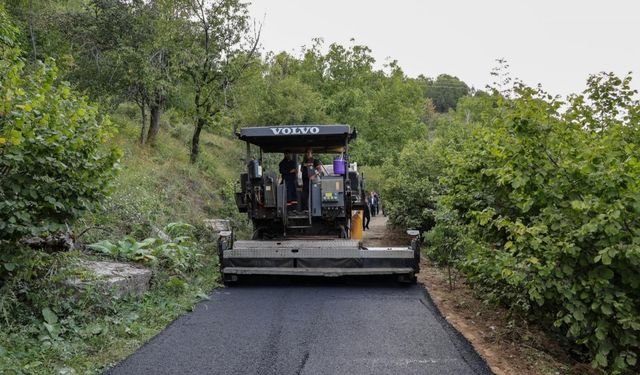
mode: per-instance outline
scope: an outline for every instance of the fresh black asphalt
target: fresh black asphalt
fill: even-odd
[[[209,300],[199,303],[193,311],[177,319],[174,323],[128,358],[107,372],[107,374],[386,374],[492,374],[487,366],[466,340],[441,317],[422,285],[402,286],[387,280],[374,280],[308,281],[276,284],[262,281],[215,290]]]

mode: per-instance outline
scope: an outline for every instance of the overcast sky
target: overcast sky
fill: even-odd
[[[252,15],[258,20],[263,20],[262,44],[267,51],[285,51],[299,53],[301,45],[310,45],[313,37],[322,37],[327,44],[334,42],[349,45],[351,37],[359,44],[365,44],[371,48],[379,66],[394,58],[409,76],[452,74],[478,89],[493,81],[489,74],[497,58],[505,58],[509,62],[511,75],[533,85],[541,83],[548,92],[562,95],[583,90],[588,74],[610,70],[620,75],[633,70],[634,88],[640,88],[640,0],[526,0],[448,0],[432,1],[404,0],[382,1],[346,0],[253,0],[250,7]]]

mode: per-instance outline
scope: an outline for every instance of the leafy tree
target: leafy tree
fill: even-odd
[[[506,90],[508,97],[495,93],[490,97],[467,99],[458,103],[458,113],[448,115],[457,125],[453,128],[470,130],[456,140],[455,133],[440,133],[433,144],[426,147],[424,157],[436,158],[430,165],[440,165],[419,178],[418,187],[402,181],[403,172],[417,174],[412,161],[400,158],[397,172],[391,173],[387,196],[388,207],[397,208],[392,218],[401,223],[419,222],[425,227],[435,224],[426,236],[430,250],[436,258],[448,250],[462,256],[456,263],[487,298],[507,304],[513,311],[534,316],[541,322],[560,330],[584,348],[593,365],[613,373],[638,369],[637,357],[640,350],[640,277],[640,254],[637,247],[640,231],[640,184],[639,142],[640,106],[636,91],[630,88],[630,77],[619,78],[612,74],[600,74],[589,78],[584,94],[571,96],[566,104],[539,89],[533,89],[518,83]],[[461,115],[464,108],[483,111],[478,115]],[[420,202],[420,209],[401,205],[403,201]],[[416,153],[412,145],[400,155]],[[433,153],[438,144],[446,145]]]
[[[74,94],[68,84],[58,80],[58,70],[52,60],[38,64],[37,69],[27,72],[21,50],[15,45],[17,30],[10,22],[4,9],[0,8],[0,172],[0,246],[28,235],[38,235],[59,230],[69,221],[74,219],[85,209],[101,199],[107,192],[115,170],[115,164],[120,154],[116,149],[104,146],[113,132],[108,118],[100,116],[96,107],[90,105],[87,100]]]
[[[32,64],[47,57],[53,57],[60,61],[70,58],[70,45],[68,37],[68,28],[62,27],[60,15],[83,10],[85,0],[68,0],[62,1],[40,0],[5,0],[6,9],[17,27],[22,31],[16,40],[22,47],[29,58],[28,62]]]
[[[242,74],[254,60],[258,45],[260,32],[251,35],[251,26],[246,3],[236,0],[183,0],[181,4],[187,16],[183,20],[182,38],[180,44],[184,50],[180,57],[183,69],[193,87],[194,95],[194,112],[195,122],[191,145],[191,161],[196,162],[200,149],[200,134],[205,127],[215,123],[217,118],[229,105],[227,94],[231,86]]]
[[[247,70],[230,91],[231,101],[233,101],[236,123],[251,125],[296,124],[324,123],[328,121],[325,113],[323,97],[313,87],[301,81],[298,75],[293,73],[299,68],[299,60],[283,52],[277,55],[268,57],[266,63],[256,62]]]
[[[371,105],[369,123],[362,127],[363,139],[370,144],[371,152],[364,153],[355,148],[354,155],[359,161],[369,165],[380,165],[387,156],[397,155],[405,144],[412,140],[423,139],[426,134],[426,128],[421,121],[426,109],[426,101],[422,98],[419,86],[413,81],[406,78],[403,71],[394,62],[388,66],[391,70],[388,75],[380,79],[381,83],[379,87],[375,92]]]
[[[498,97],[496,95],[492,96],[483,93],[479,95],[461,97],[458,101],[455,110],[455,117],[467,124],[480,122],[483,118],[483,114],[486,114],[496,103]]]
[[[469,94],[470,90],[466,83],[457,78],[457,77],[445,74],[440,74],[435,80],[421,76],[417,79],[422,83],[425,97],[430,98],[432,101],[437,111],[442,113],[446,112],[450,109],[455,108],[459,99]]]
[[[142,121],[140,136],[140,143],[153,143],[158,132],[160,115],[175,86],[177,71],[171,63],[172,49],[174,45],[168,42],[172,36],[175,5],[172,0],[148,2],[140,0],[129,1],[115,0],[92,0],[80,6],[74,6],[67,10],[54,10],[53,21],[43,16],[46,21],[47,30],[51,30],[53,36],[44,36],[39,38],[58,47],[50,55],[60,56],[60,49],[69,51],[63,56],[70,60],[67,70],[67,78],[74,82],[79,89],[84,90],[94,99],[114,105],[126,100],[132,100],[140,107]],[[64,35],[67,45],[63,46],[58,40],[60,34]],[[149,115],[148,133],[146,127],[148,111]]]
[[[351,154],[360,164],[380,165],[387,156],[397,154],[404,144],[410,140],[422,137],[427,129],[420,123],[428,108],[419,87],[414,81],[407,79],[395,61],[387,65],[388,72],[373,69],[374,60],[368,47],[359,45],[347,47],[336,44],[329,45],[327,53],[322,53],[322,41],[317,39],[312,47],[304,51],[302,61],[298,64],[289,64],[290,70],[322,95],[326,113],[329,121],[350,124],[358,129],[359,137],[352,145]]]

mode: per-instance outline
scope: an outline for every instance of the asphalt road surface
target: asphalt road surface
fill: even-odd
[[[492,374],[487,366],[466,340],[443,319],[421,285],[403,286],[388,278],[313,279],[305,278],[260,278],[228,288],[215,290],[208,301],[200,302],[193,311],[181,317],[131,356],[106,373],[111,374],[351,374]],[[370,224],[371,231],[365,231],[365,244],[371,246],[392,245],[386,232],[386,219],[378,216]]]
[[[312,281],[262,285],[266,280],[214,291],[210,300],[198,304],[193,312],[184,315],[131,356],[110,370],[107,374],[457,374],[492,374],[487,366],[466,341],[441,317],[421,286],[398,286],[392,280],[372,280]]]

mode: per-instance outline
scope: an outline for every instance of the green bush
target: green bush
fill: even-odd
[[[430,140],[419,140],[409,142],[401,151],[397,157],[388,158],[384,164],[382,170],[385,182],[382,189],[385,212],[395,226],[406,228],[417,228],[423,231],[429,231],[436,223],[436,200],[441,195],[443,186],[439,181],[448,162],[446,155],[461,148],[461,143],[469,132],[470,126],[461,123],[450,116],[441,116],[435,123]]]
[[[218,212],[218,216],[229,220],[238,237],[242,238],[246,238],[250,237],[251,229],[250,221],[245,213],[241,213],[239,212],[235,202],[235,193],[240,190],[239,181],[235,180],[227,180],[221,188],[219,192],[222,204]]]
[[[428,230],[435,225],[435,202],[433,198],[438,194],[433,190],[438,188],[438,172],[440,165],[437,153],[433,153],[438,147],[437,142],[415,141],[408,144],[401,152],[397,160],[389,159],[382,168],[386,179],[382,194],[384,200],[385,213],[390,216],[391,222],[395,225],[407,228],[418,228],[423,231]]]
[[[570,97],[565,104],[538,89],[517,85],[511,98],[495,95],[495,105],[484,110],[480,116],[472,116],[478,123],[468,125],[471,132],[458,147],[441,148],[434,162],[443,165],[433,170],[440,175],[420,176],[422,185],[410,191],[392,184],[386,198],[420,203],[420,208],[401,209],[400,213],[428,227],[435,216],[437,224],[425,237],[436,257],[457,246],[464,256],[458,265],[487,298],[497,300],[557,328],[586,349],[593,366],[615,373],[638,368],[637,359],[640,348],[640,105],[629,87],[630,77],[620,79],[610,73],[590,77],[585,94]],[[410,146],[402,154],[413,155],[400,162],[400,174],[424,169],[417,160],[429,160],[431,154],[421,154]],[[435,202],[435,214],[424,215],[424,210],[433,208],[425,203]],[[438,141],[446,143],[450,137],[446,136]],[[425,151],[432,150],[433,146],[424,146]]]
[[[0,242],[14,241],[26,235],[38,235],[63,229],[66,223],[78,217],[81,212],[105,196],[115,172],[115,165],[120,154],[116,149],[106,147],[105,143],[113,133],[109,119],[100,115],[96,107],[90,105],[85,99],[74,94],[68,84],[58,81],[58,70],[52,60],[38,64],[31,70],[27,70],[19,49],[12,44],[16,34],[2,9],[0,10],[0,101]]]

